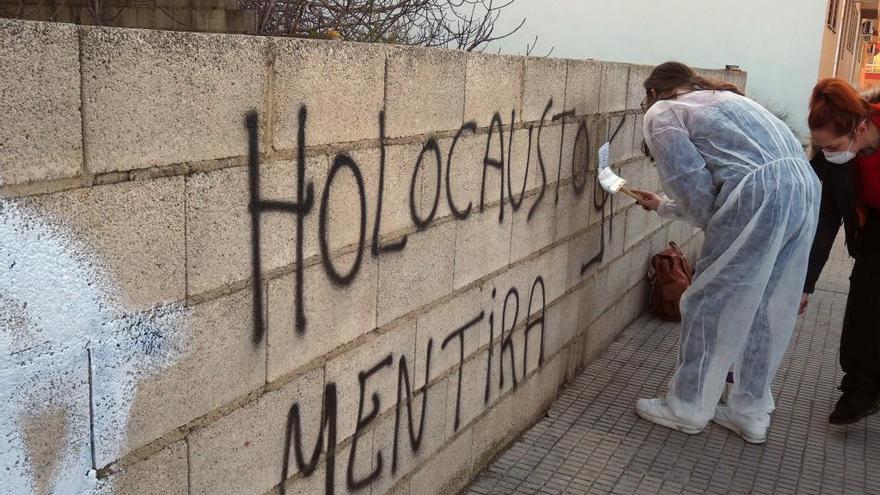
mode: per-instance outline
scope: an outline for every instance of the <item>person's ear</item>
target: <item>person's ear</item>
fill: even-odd
[[[868,130],[868,120],[866,119],[862,119],[856,127],[855,131],[857,136],[863,136]]]

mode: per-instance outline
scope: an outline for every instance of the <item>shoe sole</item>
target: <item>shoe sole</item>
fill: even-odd
[[[758,445],[766,443],[767,439],[766,436],[760,437],[755,437],[744,434],[741,428],[737,425],[731,422],[717,418],[713,418],[712,421],[736,434],[746,442],[750,444]]]
[[[871,409],[867,411],[863,414],[857,417],[845,420],[837,420],[829,419],[830,424],[839,426],[853,424],[858,422],[867,417],[876,413],[880,410],[880,406],[876,406]]]
[[[705,428],[688,427],[671,421],[664,418],[656,417],[646,414],[636,408],[637,415],[643,419],[650,422],[672,429],[691,435],[701,434]]]

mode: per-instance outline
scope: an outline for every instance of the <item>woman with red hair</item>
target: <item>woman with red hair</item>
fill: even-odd
[[[845,229],[848,252],[855,259],[842,329],[840,349],[840,364],[845,374],[840,387],[843,393],[829,418],[831,424],[850,424],[878,411],[880,404],[880,288],[876,283],[880,278],[880,152],[880,105],[870,103],[841,79],[824,79],[815,87],[810,103],[809,125],[814,145],[819,150],[811,162],[822,182],[822,199],[817,233],[813,244],[801,308],[802,313],[827,258],[842,221]]]

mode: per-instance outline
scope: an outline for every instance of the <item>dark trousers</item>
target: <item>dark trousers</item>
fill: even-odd
[[[845,375],[840,388],[845,391],[860,391],[880,398],[880,213],[872,209],[865,227],[859,231],[859,249],[850,279],[850,290],[848,296],[841,336],[840,363]]]

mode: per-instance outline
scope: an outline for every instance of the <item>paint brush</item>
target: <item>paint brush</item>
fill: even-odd
[[[611,194],[615,194],[618,192],[622,192],[638,201],[643,199],[641,196],[634,192],[626,186],[626,181],[622,178],[614,173],[610,167],[606,167],[599,170],[598,179],[601,186],[604,190]]]
[[[613,172],[610,166],[610,142],[607,142],[599,148],[598,153],[599,162],[598,167],[598,180],[602,188],[610,194],[615,194],[618,192],[622,192],[638,201],[643,199],[640,195],[634,192],[626,186],[626,181],[622,178]]]

